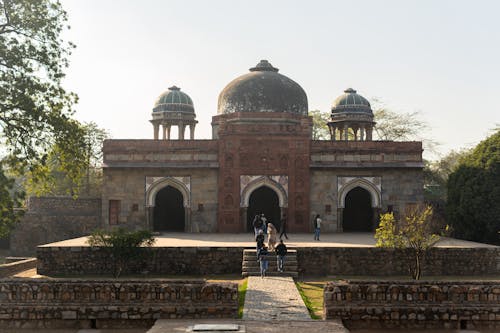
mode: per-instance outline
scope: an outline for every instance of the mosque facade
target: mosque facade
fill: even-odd
[[[267,61],[263,60],[246,74],[238,77],[228,84],[219,95],[217,114],[212,117],[212,140],[195,140],[194,135],[197,122],[193,100],[177,86],[171,87],[158,98],[152,111],[153,140],[106,140],[103,149],[104,154],[102,208],[102,222],[105,227],[117,225],[136,229],[144,228],[156,231],[205,232],[244,232],[252,230],[251,222],[256,213],[263,213],[279,227],[281,217],[286,213],[289,232],[309,232],[312,228],[312,219],[317,213],[323,218],[322,232],[371,231],[377,226],[379,213],[389,211],[401,213],[423,202],[422,142],[373,141],[372,135],[375,124],[370,103],[353,89],[348,89],[334,101],[329,122],[330,140],[312,140],[312,119],[308,114],[307,95],[300,85],[282,74]],[[172,127],[178,127],[178,138],[171,137]]]

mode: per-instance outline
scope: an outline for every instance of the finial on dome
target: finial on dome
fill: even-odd
[[[280,70],[277,68],[273,67],[271,63],[270,63],[266,60],[261,60],[256,66],[249,69],[251,71],[268,71],[277,72]]]
[[[349,88],[343,91],[346,93],[356,93],[356,89],[355,91],[353,88]]]
[[[175,91],[179,91],[182,89],[178,87],[174,85],[174,86],[169,87],[168,90]]]

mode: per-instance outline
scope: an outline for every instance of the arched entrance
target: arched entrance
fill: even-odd
[[[343,213],[343,231],[349,231],[368,232],[373,230],[373,218],[372,199],[370,193],[365,189],[358,186],[349,191],[345,197],[345,207]]]
[[[247,231],[253,231],[253,227],[252,223],[254,218],[256,214],[264,213],[267,219],[272,221],[272,222],[279,231],[280,224],[280,220],[281,212],[279,203],[279,199],[277,194],[274,190],[269,187],[265,186],[261,186],[253,191],[250,195],[249,200],[249,204],[247,214]]]
[[[158,191],[155,197],[155,201],[153,223],[153,229],[156,231],[185,231],[185,212],[183,202],[183,196],[181,192],[175,188],[169,185]]]

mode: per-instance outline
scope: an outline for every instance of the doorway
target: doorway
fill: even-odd
[[[154,217],[154,221],[153,225],[154,231],[185,231],[185,214],[183,202],[183,197],[181,192],[172,186],[166,186],[157,193],[155,198]]]
[[[281,212],[279,204],[279,200],[278,196],[275,191],[270,188],[266,186],[261,186],[252,192],[249,199],[249,206],[247,212],[247,231],[254,231],[252,222],[256,214],[264,213],[265,217],[276,226],[278,231],[280,227]]]
[[[356,187],[347,193],[345,200],[345,205],[342,222],[343,231],[365,232],[369,232],[373,231],[372,221],[373,223],[373,211],[371,205],[371,194],[366,190],[360,187]]]

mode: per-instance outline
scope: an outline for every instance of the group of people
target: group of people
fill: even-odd
[[[264,278],[268,269],[268,258],[269,252],[274,250],[276,252],[277,260],[277,268],[280,273],[284,271],[283,265],[287,251],[287,247],[283,242],[282,237],[284,236],[288,239],[286,232],[286,216],[285,214],[281,220],[280,237],[280,242],[276,246],[278,230],[272,222],[267,222],[267,219],[263,213],[255,216],[253,224],[255,235],[257,258],[260,264],[261,277]],[[267,247],[265,244],[265,236],[267,233]]]
[[[281,219],[280,232],[280,236],[279,234],[280,241],[278,245],[276,245],[277,241],[277,229],[273,223],[268,221],[264,214],[262,213],[256,215],[253,221],[253,224],[255,235],[257,259],[260,263],[261,278],[264,278],[267,270],[268,270],[268,261],[267,257],[270,251],[275,251],[277,258],[277,266],[279,272],[283,272],[283,266],[285,257],[287,252],[287,248],[282,239],[283,235],[288,241],[288,236],[286,232],[287,219],[285,213]],[[322,221],[318,213],[313,220],[314,240],[320,241],[320,233]],[[265,244],[265,236],[267,233],[267,247]]]

